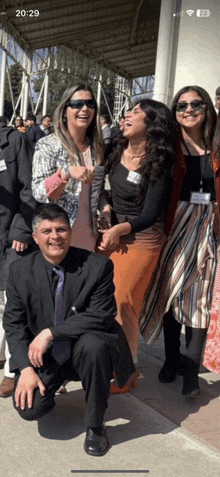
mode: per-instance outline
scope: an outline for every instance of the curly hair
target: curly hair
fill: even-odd
[[[74,141],[70,135],[68,130],[68,126],[65,114],[67,106],[66,105],[71,99],[74,93],[78,91],[89,91],[95,104],[95,113],[93,119],[86,132],[86,136],[90,146],[93,148],[97,163],[102,161],[102,139],[100,127],[97,115],[97,105],[95,97],[91,87],[83,83],[67,88],[64,92],[62,96],[61,101],[55,111],[53,121],[55,132],[61,143],[67,152],[71,162],[74,163],[76,155],[80,158],[79,153]]]
[[[176,105],[181,95],[188,92],[193,91],[197,93],[206,103],[206,116],[204,121],[202,125],[202,132],[203,140],[205,147],[209,150],[211,149],[213,137],[214,135],[216,123],[216,113],[211,99],[209,95],[206,90],[199,86],[195,85],[191,86],[186,86],[180,89],[174,98],[172,104],[171,108],[173,116],[176,121]],[[181,130],[180,124],[179,129]]]
[[[141,160],[141,167],[140,171],[141,175],[141,179],[137,190],[136,201],[138,205],[142,204],[145,196],[147,186],[150,182],[155,183],[161,175],[164,170],[172,171],[176,162],[179,145],[179,135],[176,124],[170,111],[167,106],[160,102],[150,99],[145,99],[136,102],[134,106],[138,104],[145,113],[146,115],[145,121],[146,125],[146,139],[147,143],[146,148],[146,154]],[[106,162],[106,173],[111,176],[121,159],[123,152],[127,147],[129,142],[125,137],[121,136],[118,140],[116,147]]]

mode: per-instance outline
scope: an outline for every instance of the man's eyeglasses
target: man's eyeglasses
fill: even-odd
[[[200,111],[204,106],[205,108],[206,102],[202,100],[195,100],[189,103],[185,102],[180,102],[175,104],[176,108],[176,112],[184,113],[187,109],[189,104],[194,111]]]
[[[71,107],[71,109],[81,109],[85,105],[90,109],[95,109],[96,105],[95,101],[92,99],[87,99],[83,100],[79,99],[80,100],[75,99],[77,100],[70,100],[66,105],[66,107]]]

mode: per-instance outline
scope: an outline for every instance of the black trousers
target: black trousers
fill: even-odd
[[[44,365],[40,368],[35,370],[46,387],[46,392],[45,397],[41,395],[38,388],[34,391],[34,397],[32,409],[21,410],[15,406],[14,395],[13,399],[14,406],[22,418],[28,420],[34,420],[41,417],[52,409],[55,404],[54,396],[56,392],[65,380],[70,380],[81,381],[85,392],[85,397],[87,405],[86,425],[90,427],[98,427],[102,425],[109,395],[110,389],[110,382],[113,372],[113,365],[109,346],[102,337],[100,332],[88,332],[81,336],[73,346],[72,357],[60,367],[51,356],[49,352],[45,354]],[[20,374],[16,376],[16,385],[19,378]]]
[[[165,348],[165,354],[166,358],[171,365],[177,363],[180,356],[180,341],[181,329],[182,325],[173,317],[172,308],[163,316],[163,325]],[[183,355],[195,362],[198,367],[200,363],[204,344],[206,337],[207,329],[198,328],[194,328],[187,326],[185,328],[185,334],[186,350]]]

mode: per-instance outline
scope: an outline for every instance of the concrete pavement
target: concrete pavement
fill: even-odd
[[[67,383],[68,394],[56,396],[56,405],[52,412],[36,422],[23,422],[12,407],[11,398],[0,399],[0,420],[1,426],[0,449],[0,477],[61,477],[102,475],[106,477],[114,475],[120,476],[179,477],[220,477],[220,377],[201,369],[200,380],[202,394],[195,402],[189,402],[180,395],[182,383],[180,377],[173,383],[165,385],[158,382],[157,375],[163,361],[163,341],[160,337],[155,346],[150,348],[141,340],[139,350],[139,363],[142,376],[138,381],[138,387],[127,395],[110,396],[109,407],[106,413],[106,424],[111,447],[108,453],[102,457],[91,457],[84,453],[83,446],[85,435],[84,419],[85,411],[84,394],[80,383]],[[0,370],[0,380],[4,371]]]

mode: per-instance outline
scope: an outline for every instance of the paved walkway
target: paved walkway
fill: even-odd
[[[129,394],[110,397],[108,409],[106,413],[106,422],[111,448],[104,457],[90,457],[82,450],[85,436],[84,419],[85,413],[84,394],[79,382],[67,384],[68,394],[56,396],[56,405],[52,412],[37,422],[23,422],[12,407],[11,398],[0,399],[0,423],[1,427],[0,448],[0,477],[61,477],[101,475],[105,477],[114,476],[187,477],[220,477],[220,432],[219,428],[220,418],[220,377],[202,369],[200,374],[201,396],[194,402],[189,402],[180,395],[182,383],[180,377],[173,383],[165,385],[158,382],[157,375],[163,361],[163,341],[161,337],[153,348],[140,341],[139,360],[142,377],[138,381],[138,387]],[[0,380],[4,371],[0,370]]]

